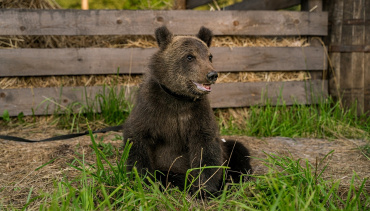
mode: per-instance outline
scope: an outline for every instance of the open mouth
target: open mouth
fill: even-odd
[[[211,84],[202,84],[194,82],[193,82],[199,90],[207,92],[210,92],[211,90]]]

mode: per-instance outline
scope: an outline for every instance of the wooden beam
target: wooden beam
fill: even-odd
[[[81,9],[84,10],[88,10],[89,8],[89,4],[88,0],[81,0]]]
[[[0,9],[0,35],[153,35],[156,28],[165,25],[175,34],[196,34],[201,26],[205,26],[211,29],[215,35],[244,35],[279,36],[302,35],[312,35],[323,36],[327,35],[327,12],[322,12],[316,13],[284,11],[209,11],[175,10],[171,11],[157,10],[132,11],[130,10],[31,10],[9,9]]]
[[[301,3],[301,0],[244,0],[244,1],[225,7],[225,10],[275,10],[288,8],[297,5]]]
[[[327,96],[327,81],[316,80],[314,81],[276,82],[237,83],[222,83],[213,85],[213,90],[209,96],[212,108],[239,107],[244,107],[258,104],[263,105],[265,101],[260,99],[270,99],[270,104],[275,105],[282,102],[282,98],[288,106],[294,103],[307,104],[317,103],[318,98]],[[0,91],[0,114],[7,110],[11,116],[15,116],[22,112],[26,115],[41,115],[52,114],[57,107],[56,104],[66,106],[73,102],[79,102],[84,103],[86,98],[93,99],[98,93],[102,93],[102,87],[68,87],[58,88],[54,87],[44,88],[5,89]],[[129,100],[132,100],[136,91],[137,87],[126,87],[124,90]],[[315,95],[315,98],[310,97]]]
[[[256,105],[265,105],[267,99],[273,105],[280,105],[284,102],[288,105],[293,105],[294,103],[303,104],[317,104],[322,97],[326,98],[327,94],[327,81],[317,80],[311,81],[278,82],[267,82],[245,83],[224,83],[216,84],[210,96],[211,106],[215,108],[242,107]]]
[[[142,48],[126,48],[122,49],[114,48],[85,48],[81,49],[71,48],[65,48],[63,49],[0,49],[0,76],[36,76],[59,75],[80,75],[103,74],[117,74],[117,69],[122,74],[142,74],[146,72],[149,59],[157,50],[156,48],[140,49]],[[212,47],[211,51],[214,57],[214,67],[219,72],[261,71],[286,71],[309,70],[322,70],[326,68],[326,59],[323,47],[318,46],[316,47],[237,47],[233,48],[223,47]]]

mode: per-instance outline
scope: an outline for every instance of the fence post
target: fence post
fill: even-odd
[[[322,12],[323,5],[322,0],[302,0],[301,3],[301,9],[302,11],[317,12]],[[322,70],[324,71],[317,71],[313,72],[313,71],[310,72],[312,79],[326,79],[327,77],[326,70]],[[310,37],[309,40],[308,40],[311,46],[320,46],[323,44],[318,41],[320,40]]]
[[[329,83],[330,87],[329,91],[331,95],[338,99],[342,99],[343,104],[347,107],[353,106],[356,102],[358,114],[365,112],[370,111],[370,30],[369,21],[370,13],[370,1],[344,0],[337,0],[335,1],[325,1],[324,9],[329,11],[329,35],[326,41],[330,51],[330,56],[334,69],[334,73],[330,78]]]
[[[88,10],[89,9],[88,0],[81,0],[82,2],[81,1],[81,6],[82,10]]]

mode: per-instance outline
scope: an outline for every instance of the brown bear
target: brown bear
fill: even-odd
[[[216,82],[218,75],[212,64],[212,55],[209,50],[212,39],[212,32],[203,26],[196,36],[175,36],[164,26],[156,29],[155,34],[159,49],[151,58],[149,66],[149,71],[138,91],[134,107],[123,127],[124,131],[123,136],[125,141],[130,140],[133,144],[127,161],[129,170],[135,165],[140,174],[147,171],[153,175],[155,171],[163,172],[163,175],[156,173],[157,178],[166,184],[170,183],[183,189],[185,180],[190,178],[184,178],[189,169],[195,169],[189,173],[191,178],[198,178],[191,189],[192,192],[199,190],[199,184],[208,192],[213,194],[221,189],[223,182],[223,171],[219,166],[228,166],[227,175],[232,177],[233,181],[239,181],[240,175],[250,173],[251,169],[248,150],[239,142],[231,141],[224,142],[220,139],[218,127],[207,96],[211,91],[211,85]],[[214,167],[212,168],[204,168],[200,171],[200,167]]]

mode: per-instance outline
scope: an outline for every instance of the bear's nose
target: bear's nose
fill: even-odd
[[[216,81],[218,77],[218,73],[214,71],[210,72],[207,74],[207,80],[210,82],[215,82]]]

